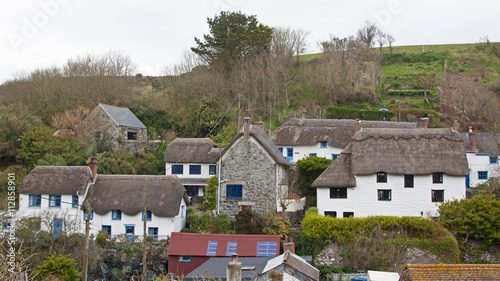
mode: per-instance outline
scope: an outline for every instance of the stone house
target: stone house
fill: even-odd
[[[95,144],[109,149],[128,148],[132,150],[143,150],[147,142],[147,127],[127,108],[103,104],[99,104],[77,125],[77,135],[78,139],[90,145]]]
[[[426,280],[430,281],[447,280],[500,280],[500,264],[408,264],[405,268],[400,277],[399,281],[409,281]]]
[[[499,163],[500,147],[500,134],[490,133],[474,133],[471,128],[469,132],[460,133],[464,140],[470,171],[467,177],[466,182],[467,187],[475,187],[493,177],[500,177],[500,167]]]
[[[228,213],[233,217],[239,212],[241,205],[252,205],[254,211],[261,214],[276,211],[280,199],[287,197],[288,187],[288,170],[289,164],[265,132],[259,126],[250,124],[250,118],[248,110],[247,112],[243,129],[229,144],[222,152],[221,157],[220,178],[220,189],[218,201],[219,212]]]
[[[329,166],[315,181],[311,187],[317,188],[317,206],[320,214],[338,217],[397,216],[411,216],[434,217],[438,215],[437,203],[448,200],[465,198],[466,191],[465,184],[465,176],[469,174],[468,164],[462,137],[453,129],[382,129],[362,128],[352,137],[352,141],[341,153],[340,157]]]

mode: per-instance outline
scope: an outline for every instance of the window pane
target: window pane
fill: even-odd
[[[443,173],[433,173],[433,183],[443,183]]]
[[[172,165],[171,172],[173,174],[183,174],[183,165]]]
[[[378,172],[377,175],[377,182],[380,183],[386,183],[387,181],[387,173],[383,172]]]
[[[404,186],[407,187],[414,187],[414,175],[405,175],[404,178]]]
[[[347,188],[330,188],[330,198],[347,198]]]
[[[275,242],[257,242],[257,251],[256,256],[259,256],[272,257],[276,256],[277,247],[277,243]]]
[[[345,218],[354,217],[354,212],[343,212],[343,218]]]
[[[390,201],[391,199],[391,190],[378,190],[378,200],[385,201]]]
[[[325,216],[329,216],[335,218],[337,217],[337,212],[335,211],[326,211],[324,212]]]
[[[201,174],[201,165],[190,165],[190,168],[189,173],[192,174]]]
[[[208,240],[207,251],[206,255],[209,256],[215,256],[216,254],[218,242],[219,241],[213,240],[209,241]]]
[[[478,171],[478,180],[487,180],[488,178],[488,172],[486,171]]]
[[[227,246],[226,256],[233,256],[231,255],[236,254],[237,246],[237,241],[228,241]]]
[[[444,200],[444,190],[432,190],[432,202],[443,202]]]
[[[226,188],[226,197],[229,198],[242,198],[242,185],[227,185]]]

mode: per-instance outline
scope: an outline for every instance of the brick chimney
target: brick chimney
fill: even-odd
[[[285,243],[283,243],[283,252],[289,251],[294,254],[295,254],[295,246],[293,241],[293,237],[290,237],[286,236],[285,239]]]
[[[358,119],[356,119],[354,126],[354,132],[356,133],[360,131],[361,131],[362,127],[361,126],[361,121]]]
[[[241,262],[238,262],[238,256],[239,255],[236,254],[232,255],[232,261],[229,262],[226,267],[226,280],[229,281],[241,281],[241,269],[242,265]]]
[[[476,142],[476,132],[475,134],[472,130],[472,128],[470,125],[469,129],[468,138],[468,151],[472,152],[476,152],[477,151]]]
[[[422,128],[427,129],[429,126],[429,118],[427,117],[423,117],[418,120],[418,125]]]
[[[303,106],[303,111],[302,109],[300,120],[305,120],[307,115],[306,106]]]
[[[259,121],[254,124],[260,128],[265,131],[265,124],[262,120],[262,117],[259,117]]]
[[[244,121],[244,139],[248,139],[249,138],[250,122],[250,113],[247,109]]]
[[[94,183],[95,183],[96,178],[97,174],[97,166],[98,164],[94,156],[92,156],[90,161],[88,163],[89,167],[91,171],[91,182]]]
[[[458,133],[460,129],[460,123],[459,125],[458,120],[454,120],[453,127],[452,125],[453,130],[457,131]]]

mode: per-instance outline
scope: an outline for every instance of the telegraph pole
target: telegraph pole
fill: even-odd
[[[91,209],[90,204],[90,200],[91,199],[87,200],[86,213],[84,217],[84,218],[86,225],[86,230],[85,249],[85,254],[84,273],[83,280],[87,281],[88,269],[89,249],[89,244],[90,216]]]
[[[239,115],[240,110],[240,106],[242,93],[241,92],[237,92],[239,93],[236,93],[238,101],[237,118],[237,133],[239,132],[240,128],[240,113]]]
[[[147,179],[146,179],[144,184],[143,193],[143,205],[144,203],[143,210],[143,239],[142,243],[143,247],[143,254],[142,261],[143,265],[141,277],[141,280],[144,281],[146,280],[147,260],[146,253],[146,243],[147,213],[147,204],[146,195],[147,195],[146,191]]]

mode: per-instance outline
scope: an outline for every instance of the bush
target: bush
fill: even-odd
[[[77,280],[81,277],[75,267],[75,260],[71,259],[66,256],[57,256],[54,252],[54,254],[46,259],[44,263],[35,273],[42,278],[47,278],[45,277],[52,276],[61,280],[70,281]]]
[[[402,96],[424,96],[424,94],[425,90],[419,89],[413,89],[409,90],[388,90],[388,95],[395,96],[397,95]],[[427,94],[430,95],[431,95],[431,91],[429,90],[427,90]]]
[[[107,245],[108,243],[108,241],[107,241],[109,237],[108,233],[104,231],[99,231],[96,237],[96,244],[101,247],[103,247]]]
[[[264,234],[271,235],[279,235],[283,237],[289,234],[290,230],[289,229],[291,225],[289,221],[283,216],[274,212],[262,215],[263,226],[263,230]]]

